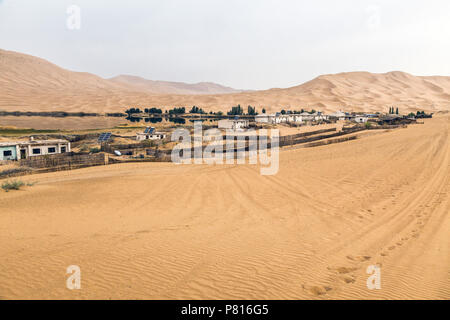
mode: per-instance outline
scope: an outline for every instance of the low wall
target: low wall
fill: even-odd
[[[27,159],[18,160],[21,167],[26,167],[35,169],[50,168],[55,168],[66,167],[70,169],[75,168],[90,166],[104,165],[108,164],[108,157],[104,153],[90,154],[78,154],[69,153],[65,154],[50,155],[31,157]]]

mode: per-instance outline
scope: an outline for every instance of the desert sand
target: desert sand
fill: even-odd
[[[450,165],[449,114],[407,128],[375,133],[353,141],[307,149],[285,150],[280,152],[280,170],[276,176],[260,176],[258,166],[244,165],[213,166],[201,165],[176,165],[168,163],[124,164],[29,176],[21,178],[36,185],[18,191],[0,192],[0,299],[54,298],[59,299],[218,299],[450,299],[450,222],[449,209]],[[77,264],[81,269],[81,290],[67,290],[66,285],[66,267]],[[376,264],[381,266],[381,290],[368,290],[366,268]]]
[[[284,109],[289,110],[312,109],[331,112],[343,109],[344,111],[386,112],[390,106],[399,107],[401,114],[423,110],[429,112],[450,111],[450,77],[421,77],[402,72],[392,72],[381,74],[375,74],[367,72],[354,72],[320,76],[306,83],[289,88],[238,92],[234,89],[211,83],[190,84],[146,80],[138,77],[120,76],[113,79],[105,79],[86,72],[74,72],[59,67],[43,59],[11,51],[0,50],[0,110],[11,111],[43,111],[90,112],[104,113],[109,112],[121,112],[130,107],[156,107],[165,109],[184,106],[188,108],[194,105],[201,107],[206,111],[229,111],[231,107],[239,104],[245,108],[249,105],[256,107],[259,113],[264,107],[269,113]]]

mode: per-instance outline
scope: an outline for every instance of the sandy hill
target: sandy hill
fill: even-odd
[[[450,110],[450,77],[420,77],[401,72],[392,72],[384,74],[374,74],[366,72],[355,72],[321,76],[301,85],[285,89],[229,93],[221,92],[233,89],[210,83],[188,84],[147,80],[139,77],[121,76],[109,80],[87,73],[75,72],[63,69],[43,59],[15,52],[0,50],[0,110],[15,111],[67,111],[114,112],[121,111],[130,106],[155,107],[191,106],[196,105],[206,110],[225,111],[238,104],[256,106],[258,110],[265,108],[269,111],[277,111],[282,108],[287,109],[311,108],[327,111],[334,111],[340,109],[352,111],[386,111],[389,106],[393,105],[406,112],[422,109],[429,111]],[[220,92],[213,94],[205,94],[208,92]]]
[[[127,163],[25,176],[19,179],[30,184],[19,191],[0,192],[0,293],[1,299],[321,299],[426,299],[450,300],[450,182],[450,115],[441,115],[404,129],[386,131],[378,130],[362,135],[356,140],[321,147],[280,150],[278,174],[263,177],[257,165],[178,165],[171,163]],[[73,263],[81,267],[81,290],[67,290],[65,269]],[[369,290],[367,268],[372,265],[381,266],[381,290]]]
[[[202,82],[194,84],[190,84],[181,82],[157,81],[153,80],[148,80],[141,77],[126,75],[121,75],[110,79],[112,82],[129,85],[138,88],[144,92],[155,94],[190,94],[194,95],[199,94],[221,94],[236,93],[241,91],[210,82]]]

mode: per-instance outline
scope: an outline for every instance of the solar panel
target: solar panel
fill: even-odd
[[[153,127],[147,127],[144,132],[146,134],[152,134],[154,132],[155,128]]]
[[[111,133],[103,133],[99,136],[98,141],[99,142],[104,142],[108,141],[111,137]]]

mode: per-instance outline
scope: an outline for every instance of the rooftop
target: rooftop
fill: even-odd
[[[18,141],[14,141],[0,142],[0,147],[12,146],[19,145],[45,145],[63,143],[68,143],[68,141],[67,140],[59,139],[55,139],[51,140],[38,140]]]

